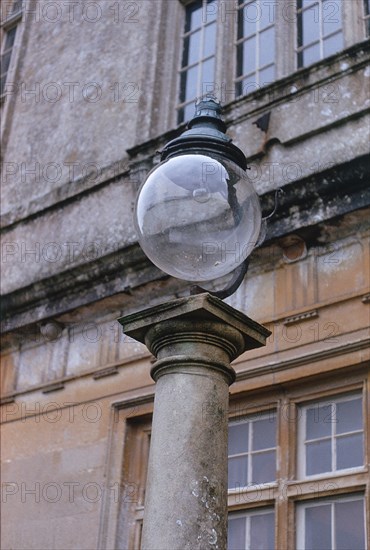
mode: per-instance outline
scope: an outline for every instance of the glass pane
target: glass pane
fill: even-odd
[[[184,102],[186,98],[185,96],[186,92],[187,70],[180,73],[180,102]]]
[[[250,36],[256,33],[258,16],[256,16],[258,8],[256,6],[256,2],[252,2],[251,4],[246,5],[243,9],[239,10],[240,24],[239,26],[242,32],[239,38],[246,37]]]
[[[215,54],[216,46],[216,24],[214,23],[206,27],[205,26],[204,42],[203,53],[203,57],[207,57]]]
[[[338,434],[357,430],[361,430],[363,427],[362,412],[362,400],[363,399],[359,398],[348,401],[342,402],[337,403],[337,418],[336,433]]]
[[[332,33],[342,28],[341,0],[324,0],[322,9],[323,31],[324,36]]]
[[[332,470],[331,457],[331,440],[326,440],[307,444],[306,449],[306,475],[312,475],[330,471]]]
[[[274,515],[273,511],[268,513],[255,515],[250,518],[250,548],[254,550],[254,549],[269,550],[274,550]],[[239,549],[245,547],[239,547]]]
[[[252,455],[252,470],[251,481],[253,484],[270,482],[276,480],[276,466],[275,451],[269,451]]]
[[[185,41],[185,43],[188,42],[188,57],[186,65],[190,65],[199,61],[201,56],[200,47],[200,43],[201,33],[202,32],[198,31],[188,37]]]
[[[242,423],[240,424],[233,424],[229,426],[228,455],[236,454],[248,451],[248,439],[249,427],[248,423]]]
[[[341,32],[329,38],[325,39],[324,40],[323,44],[324,46],[324,56],[326,57],[335,53],[343,49],[343,36]]]
[[[319,60],[320,60],[320,52],[319,43],[308,48],[303,51],[303,62],[304,66],[307,66]]]
[[[228,488],[233,489],[247,486],[248,482],[247,471],[248,469],[247,456],[241,457],[229,458],[228,463]]]
[[[257,82],[257,78],[255,73],[253,73],[253,74],[246,78],[242,80],[242,95],[246,95],[254,92],[260,88],[259,84]]]
[[[14,43],[16,32],[16,27],[11,28],[6,34],[6,36],[4,50],[8,50],[7,49],[12,47]]]
[[[365,543],[365,527],[364,506],[363,499],[349,502],[335,502],[335,527],[336,549],[339,550],[364,550],[366,546]]]
[[[354,467],[363,465],[364,461],[363,450],[363,434],[353,434],[355,435],[344,436],[337,438],[336,442],[337,448],[337,468],[338,470],[346,468]]]
[[[275,447],[276,443],[276,426],[275,417],[267,418],[266,419],[253,421],[252,428],[252,446],[253,450],[257,450]]]
[[[317,0],[299,0],[301,4],[301,7],[305,8],[306,7],[313,4],[314,3],[318,4],[317,3]]]
[[[277,6],[277,3],[273,2],[262,2],[262,6],[260,3],[260,30],[261,30],[275,22],[275,18]]]
[[[305,550],[328,550],[332,548],[331,533],[331,507],[330,503],[325,505],[307,507],[305,511]]]
[[[194,117],[195,111],[195,102],[191,102],[183,108],[183,117],[181,121],[180,122],[189,120]]]
[[[319,406],[318,404],[306,410],[306,440],[321,438],[321,437],[330,436],[332,432],[332,423],[335,418],[335,405],[331,403]]]
[[[209,92],[211,90],[210,89],[215,80],[214,67],[214,58],[211,58],[203,63],[202,68],[202,89],[208,89]]]
[[[216,0],[208,0],[205,8],[205,12],[203,15],[203,19],[204,23],[208,23],[212,21],[216,20],[217,16],[218,6],[218,1]]]
[[[246,542],[246,519],[242,517],[237,518],[233,518],[229,514],[228,523],[228,550],[237,550],[244,549]]]
[[[0,95],[2,95],[3,94],[5,90],[5,86],[7,73],[3,73],[5,74],[1,74],[0,79]]]
[[[199,0],[188,6],[186,10],[186,17],[185,32],[189,32],[190,30],[194,30],[202,25],[202,2],[203,1]]]
[[[313,5],[313,6],[302,12],[303,38],[303,45],[319,40],[320,34],[319,20],[318,13],[318,5]]]
[[[274,41],[275,39],[275,35],[274,28],[270,28],[260,34],[259,38],[260,42],[260,53],[259,66],[267,65],[273,62],[275,58],[275,45]]]
[[[198,69],[199,65],[196,66],[191,68],[186,71],[186,76],[185,97],[181,100],[183,101],[188,100],[197,96],[197,89]]]
[[[1,56],[1,71],[2,73],[6,73],[8,70],[10,62],[11,54],[11,50]]]
[[[275,66],[273,65],[271,66],[266,68],[260,71],[259,75],[259,79],[260,85],[261,87],[269,84],[275,81]]]
[[[247,74],[255,71],[256,67],[256,38],[254,37],[247,40],[243,43],[243,74]]]

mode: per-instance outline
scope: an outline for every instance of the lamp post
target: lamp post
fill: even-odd
[[[213,549],[225,550],[227,546],[227,443],[229,386],[235,379],[235,372],[229,363],[245,351],[265,345],[270,331],[209,293],[204,292],[157,306],[119,319],[125,333],[146,345],[157,359],[150,373],[156,383],[151,443],[146,490],[142,550],[200,550]],[[188,130],[164,147],[160,165],[151,171],[138,194],[135,223],[141,246],[152,262],[169,274],[199,284],[222,277],[238,268],[246,259],[258,237],[261,224],[261,215],[258,198],[245,173],[246,163],[244,155],[225,134],[225,126],[220,116],[221,107],[213,98],[199,102]],[[236,254],[227,254],[232,249]]]

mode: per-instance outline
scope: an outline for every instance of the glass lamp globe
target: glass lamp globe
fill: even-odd
[[[192,282],[210,281],[221,277],[235,270],[250,254],[258,241],[261,225],[261,211],[258,197],[245,171],[233,161],[223,155],[208,151],[203,154],[192,151],[182,153],[166,159],[151,171],[139,191],[136,202],[134,219],[140,245],[145,253],[154,264],[169,275]]]

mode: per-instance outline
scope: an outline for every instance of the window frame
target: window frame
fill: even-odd
[[[276,541],[275,539],[276,535],[276,531],[275,527],[276,523],[276,512],[274,506],[260,506],[262,507],[248,508],[248,509],[236,512],[229,512],[228,516],[230,519],[230,515],[234,516],[234,519],[245,518],[246,526],[246,539],[245,541],[247,549],[250,549],[250,538],[251,518],[256,516],[265,514],[271,512],[273,513],[274,527],[274,534],[273,532],[274,544]]]
[[[335,529],[336,528],[334,510],[335,503],[351,502],[362,501],[363,505],[364,525],[364,535],[365,545],[368,535],[367,531],[366,512],[366,499],[364,493],[350,493],[343,495],[339,495],[333,498],[324,498],[306,501],[298,503],[296,507],[296,549],[305,550],[305,531],[306,527],[305,522],[305,511],[309,508],[313,508],[327,504],[331,505],[330,513],[331,517],[331,541],[333,550],[337,548],[336,542]]]
[[[363,471],[365,468],[365,457],[362,465],[339,469],[337,468],[336,457],[332,456],[332,469],[321,473],[313,474],[306,474],[306,451],[305,443],[308,441],[304,438],[305,434],[305,428],[304,423],[306,419],[306,415],[307,409],[312,408],[312,405],[320,406],[331,403],[341,403],[352,400],[350,398],[361,397],[362,401],[362,411],[363,429],[352,432],[350,433],[356,433],[361,432],[363,435],[363,446],[365,446],[365,422],[363,400],[364,402],[363,396],[359,393],[350,392],[352,393],[346,393],[338,397],[333,396],[333,398],[330,402],[326,397],[322,400],[316,400],[310,403],[307,403],[300,407],[299,421],[297,440],[297,447],[296,451],[297,457],[297,472],[296,470],[297,479],[303,480],[308,479],[327,477],[331,475],[338,475],[352,472]],[[333,445],[336,452],[336,441],[338,437],[337,432],[333,433],[334,429],[333,427],[330,436],[330,441],[331,451],[333,451]],[[335,422],[330,423],[335,425]]]

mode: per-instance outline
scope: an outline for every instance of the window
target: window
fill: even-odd
[[[297,62],[298,68],[312,64],[343,49],[342,14],[342,0],[297,0]]]
[[[239,96],[248,94],[256,89],[256,84],[258,88],[274,81],[275,77],[275,30],[274,26],[276,10],[269,4],[260,0],[247,1],[239,0],[238,10],[236,54],[237,58],[236,67],[236,95]]]
[[[365,27],[366,36],[369,37],[370,35],[370,0],[363,0],[364,13]]]
[[[229,468],[228,479],[228,489],[235,489],[261,483],[266,483],[275,481],[276,477],[276,413],[265,415],[258,417],[253,417],[247,420],[232,422],[229,427],[229,439],[228,464]]]
[[[213,0],[182,0],[183,20],[178,32],[182,32],[178,82],[177,124],[188,120],[194,115],[194,103],[197,98],[213,92],[225,103],[254,92],[293,73],[298,69],[309,66],[359,42],[363,41],[370,32],[370,0]],[[364,18],[367,30],[361,23]]]
[[[240,513],[230,514],[228,520],[228,550],[252,550],[256,549],[273,550],[275,546],[274,538],[274,529],[275,518],[274,509],[265,507],[267,508],[257,509],[240,514]]]
[[[183,37],[183,43],[182,60],[180,74],[180,93],[178,111],[178,124],[191,118],[194,113],[194,103],[197,97],[203,95],[206,83],[210,84],[214,82],[215,76],[216,38],[217,33],[216,16],[217,12],[212,6],[216,4],[216,0],[199,0],[186,7],[185,25]],[[207,89],[208,93],[212,89]]]
[[[328,385],[337,384],[338,391],[350,382],[346,373],[346,378],[328,382],[296,385],[279,389],[266,400],[266,394],[243,398],[239,396],[230,405],[228,464],[228,550],[242,550],[295,548],[299,550],[345,550],[367,549],[366,516],[369,499],[367,490],[369,474],[365,457],[365,431],[370,429],[363,408],[368,405],[361,392],[365,382],[361,374],[356,375],[346,393],[328,394]],[[116,548],[139,548],[144,507],[146,469],[150,439],[150,420],[146,409],[142,418],[128,419],[126,432],[119,527]]]
[[[362,496],[350,496],[346,497],[342,497],[331,500],[323,499],[306,503],[299,504],[297,508],[297,550],[303,550],[329,549],[336,550],[364,550],[366,547],[366,541],[365,527],[366,523],[364,499]]]
[[[301,438],[299,452],[299,476],[304,477],[331,472],[335,472],[364,465],[364,440],[362,406],[362,400],[360,396],[350,396],[328,402],[314,404],[303,407],[301,422]]]
[[[0,97],[5,93],[5,86],[8,74],[14,44],[17,30],[17,26],[22,16],[22,0],[15,0],[11,7],[10,13],[6,15],[2,30],[1,72],[0,79]]]

